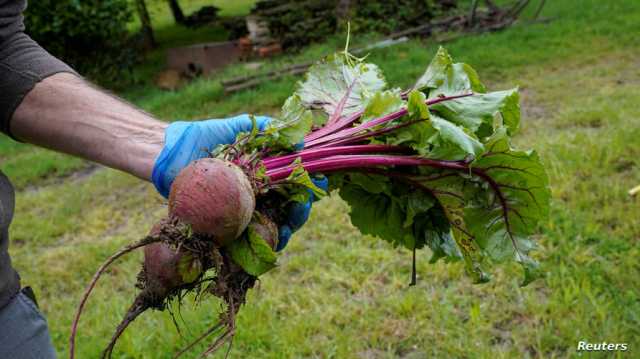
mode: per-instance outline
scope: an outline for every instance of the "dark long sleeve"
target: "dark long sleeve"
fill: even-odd
[[[26,0],[0,0],[0,131],[10,135],[10,128],[9,124],[14,112],[28,92],[40,81],[51,75],[61,72],[74,72],[70,67],[50,54],[24,33],[25,28],[22,14],[26,7]]]

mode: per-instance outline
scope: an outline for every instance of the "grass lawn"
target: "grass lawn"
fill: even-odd
[[[519,288],[520,273],[516,265],[501,267],[489,284],[472,285],[461,264],[428,264],[428,250],[418,253],[419,285],[410,288],[411,253],[358,233],[349,222],[347,205],[334,195],[317,203],[309,223],[296,235],[280,260],[280,267],[265,275],[238,316],[238,331],[230,356],[237,358],[329,357],[346,358],[575,358],[578,340],[630,344],[627,353],[583,353],[583,357],[637,357],[640,350],[640,219],[640,199],[627,196],[626,191],[640,183],[640,49],[639,45],[640,1],[561,0],[548,2],[542,16],[556,18],[550,23],[514,27],[502,32],[464,38],[445,45],[456,59],[473,65],[492,90],[521,86],[524,127],[515,140],[517,146],[538,149],[549,170],[553,196],[551,217],[540,228],[538,257],[549,274],[525,288]],[[79,173],[88,163],[16,143],[4,137],[0,139],[0,167],[18,186],[16,216],[11,228],[11,253],[25,284],[33,286],[50,324],[53,340],[61,358],[67,355],[69,326],[81,293],[101,261],[122,245],[142,237],[167,208],[152,186],[125,174],[104,168]],[[177,92],[163,92],[144,85],[120,94],[163,119],[218,117],[244,112],[274,113],[296,85],[293,77],[230,96],[223,95],[219,79],[247,71],[241,64],[211,78],[198,80]],[[168,358],[213,323],[220,308],[216,300],[208,300],[194,308],[188,301],[177,317],[183,333],[179,336],[168,313],[147,313],[133,323],[116,348],[118,358]],[[141,258],[138,252],[119,262],[99,283],[79,330],[79,358],[96,358],[135,295],[134,282]],[[416,40],[372,53],[369,59],[381,66],[391,84],[406,86],[420,76],[438,45]],[[271,66],[330,53],[341,41],[334,39],[289,58],[276,59]],[[189,357],[197,357],[201,345]]]

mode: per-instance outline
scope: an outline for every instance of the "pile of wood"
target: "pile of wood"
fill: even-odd
[[[429,37],[438,42],[444,42],[453,40],[459,37],[485,32],[501,30],[513,24],[532,0],[514,0],[511,4],[500,6],[495,5],[492,0],[474,0],[468,13],[459,13],[430,20],[416,26],[410,27],[390,34],[385,38],[377,43],[363,48],[350,50],[355,54],[363,54],[373,48],[390,46],[403,41],[410,37]],[[262,83],[282,77],[304,73],[312,63],[300,63],[277,70],[253,75],[234,78],[222,82],[225,92],[232,93],[257,86]],[[266,23],[262,21],[262,38],[258,41],[263,41],[273,43],[277,41],[272,33],[268,31]],[[538,0],[533,21],[536,21],[545,3],[545,0]],[[285,0],[267,0],[272,3]],[[283,11],[281,7],[278,11]]]
[[[336,0],[261,0],[256,3],[251,13],[252,22],[259,24],[270,40],[280,43],[283,48],[293,48],[300,47],[325,38],[337,30],[337,22],[335,14]],[[252,33],[251,26],[248,31]]]
[[[280,43],[284,49],[299,48],[313,42],[320,41],[340,30],[347,21],[351,22],[353,32],[369,33],[374,32],[387,34],[405,27],[410,27],[427,21],[455,7],[456,0],[398,0],[394,1],[378,0],[359,1],[350,0],[262,0],[257,2],[251,13],[251,26],[259,23],[268,40]]]

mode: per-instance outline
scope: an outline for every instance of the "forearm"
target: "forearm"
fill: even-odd
[[[154,163],[163,146],[165,124],[120,99],[94,87],[75,75],[67,73],[61,73],[50,76],[38,83],[26,96],[15,112],[11,121],[11,132],[17,138],[23,141],[90,160],[117,169],[124,171],[146,180],[150,179]]]

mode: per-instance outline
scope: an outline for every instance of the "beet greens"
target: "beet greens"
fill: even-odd
[[[292,201],[307,201],[309,188],[317,195],[324,194],[310,182],[309,174],[328,175],[330,184],[350,206],[351,221],[362,232],[413,250],[428,246],[433,253],[432,262],[442,258],[448,261],[462,259],[475,282],[489,281],[488,270],[493,263],[514,258],[524,269],[523,286],[541,275],[538,265],[527,253],[535,246],[531,239],[539,220],[547,215],[550,196],[547,175],[536,152],[512,149],[509,138],[518,131],[520,119],[518,89],[488,92],[471,66],[454,62],[444,49],[440,48],[434,59],[413,87],[405,91],[388,86],[379,68],[345,52],[332,55],[312,67],[293,95],[284,104],[280,119],[262,133],[242,134],[234,145],[222,150],[227,159],[241,165],[259,185],[263,192],[276,189]]]

